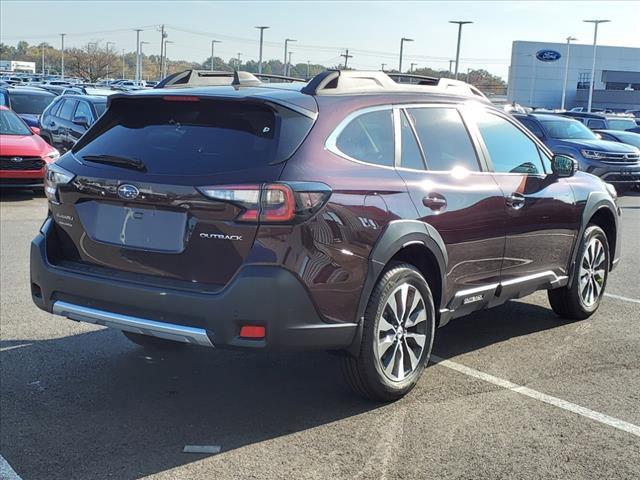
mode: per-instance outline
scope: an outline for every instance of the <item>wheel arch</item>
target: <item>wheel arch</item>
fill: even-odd
[[[363,326],[364,314],[371,292],[389,264],[393,262],[409,263],[415,266],[422,274],[428,282],[433,294],[436,316],[444,304],[445,280],[446,267],[448,260],[446,248],[442,238],[434,227],[423,222],[412,220],[397,220],[389,223],[374,246],[369,257],[367,275],[358,306],[357,320],[358,328],[352,344],[347,351],[355,356],[359,352]]]

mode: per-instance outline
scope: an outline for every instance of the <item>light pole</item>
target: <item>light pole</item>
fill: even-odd
[[[255,28],[260,30],[260,35],[259,52],[259,56],[258,73],[262,75],[262,66],[263,44],[263,36],[264,30],[270,28],[269,26],[256,26]]]
[[[383,72],[385,71],[386,63],[381,63],[381,71]]]
[[[122,78],[125,79],[126,79],[125,72],[125,49],[122,49]]]
[[[287,38],[284,43],[284,74],[286,77],[288,70],[288,66],[287,62],[288,58],[287,55],[288,43],[291,42],[295,42],[298,40]]]
[[[214,48],[216,43],[221,43],[221,41],[215,40],[211,40],[211,59],[210,70],[213,71],[214,71]]]
[[[135,29],[136,33],[136,63],[135,80],[137,83],[140,79],[140,33],[143,29]]]
[[[590,84],[587,110],[590,114],[591,111],[595,79],[596,50],[597,46],[597,39],[598,27],[600,23],[607,23],[611,20],[599,19],[595,20],[584,20],[585,23],[594,23],[594,32],[593,51],[593,55]]]
[[[452,64],[455,63],[455,60],[449,60],[449,72],[452,73],[453,73],[453,71]]]
[[[115,45],[115,43],[113,42],[107,41],[106,44],[107,61],[106,70],[106,74],[107,80],[109,77],[110,55],[109,46],[111,45]]]
[[[536,69],[536,55],[534,54],[526,54],[523,56],[531,57],[532,61],[532,72],[530,85],[529,102],[529,106],[533,109],[534,91],[535,87]]]
[[[567,43],[566,52],[565,68],[563,86],[561,102],[561,110],[565,110],[566,91],[567,89],[568,77],[570,57],[570,42],[578,39],[574,37],[570,36],[566,38]]]
[[[42,65],[42,72],[43,80],[44,82],[45,70],[45,52],[44,47],[45,49],[45,45],[44,41],[41,45],[41,49]]]
[[[140,77],[144,76],[143,75],[142,73],[143,67],[143,60],[142,53],[143,45],[145,44],[149,44],[150,42],[145,41],[141,41],[139,45],[140,57]]]
[[[410,65],[410,72],[411,74],[414,70],[414,68],[417,64],[418,63],[413,63],[413,61]]]
[[[243,53],[239,52],[237,54],[237,62],[236,69],[239,70],[240,70],[241,64],[241,58],[242,54]]]
[[[307,73],[306,78],[309,79],[310,77],[310,61],[307,61]]]
[[[164,45],[164,66],[165,72],[164,70],[163,78],[167,76],[168,72],[168,65],[169,61],[168,60],[167,49],[167,45],[171,43],[175,43],[173,41],[165,40]]]
[[[458,25],[458,31],[457,44],[455,64],[455,79],[458,79],[459,65],[459,61],[461,41],[462,26],[466,24],[470,24],[474,22],[471,21],[449,21],[449,23],[456,24]]]
[[[410,38],[408,38],[402,37],[400,43],[399,63],[399,73],[402,73],[403,50],[403,46],[404,42],[413,42],[414,40]]]
[[[61,38],[61,80],[64,80],[64,50],[65,52],[64,45],[64,37],[66,36],[65,32],[60,34]]]
[[[288,72],[290,72],[291,66],[291,58],[293,53],[294,53],[293,51],[289,51],[288,54]]]

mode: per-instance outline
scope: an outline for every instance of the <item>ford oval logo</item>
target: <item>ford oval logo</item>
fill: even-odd
[[[551,62],[556,61],[560,59],[562,55],[558,52],[553,50],[539,50],[536,54],[536,58],[541,61],[544,62]]]
[[[128,200],[132,200],[138,197],[139,193],[139,189],[132,185],[128,184],[124,184],[119,186],[117,192],[119,197]]]

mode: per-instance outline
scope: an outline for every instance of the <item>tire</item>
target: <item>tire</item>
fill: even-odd
[[[345,355],[342,359],[342,366],[347,382],[357,394],[376,401],[389,402],[402,398],[415,386],[428,362],[434,337],[435,323],[435,313],[432,293],[427,282],[422,275],[414,266],[407,264],[396,264],[390,266],[383,274],[376,285],[369,299],[364,317],[363,334],[358,356]],[[394,319],[401,316],[402,328]],[[401,309],[403,302],[410,306]]]
[[[590,317],[598,308],[605,291],[610,265],[610,252],[606,235],[602,229],[595,225],[589,225],[586,229],[581,240],[576,257],[575,271],[571,283],[564,287],[548,291],[548,298],[554,312],[561,317],[571,320],[581,320]],[[594,254],[596,259],[591,260]]]
[[[156,350],[177,350],[187,347],[186,343],[164,339],[147,335],[124,331],[121,332],[132,342],[147,349]]]

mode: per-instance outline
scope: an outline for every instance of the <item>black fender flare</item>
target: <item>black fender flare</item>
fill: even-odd
[[[434,298],[436,313],[444,303],[445,287],[445,277],[448,260],[447,251],[443,239],[434,227],[427,223],[415,220],[396,220],[389,223],[376,242],[369,255],[367,274],[361,294],[357,312],[357,321],[358,327],[351,346],[347,350],[350,354],[355,355],[359,353],[364,321],[364,315],[370,295],[389,261],[401,250],[409,245],[418,244],[422,245],[432,253],[438,264],[441,276],[440,280],[442,285],[440,298]]]
[[[580,242],[588,225],[591,218],[600,210],[605,209],[609,211],[614,219],[616,240],[615,243],[615,249],[610,259],[612,263],[620,249],[620,233],[618,208],[611,197],[608,192],[600,191],[596,191],[589,194],[582,212],[580,227],[573,248],[571,255],[571,261],[569,267],[569,285],[572,281],[575,273],[576,258]]]

